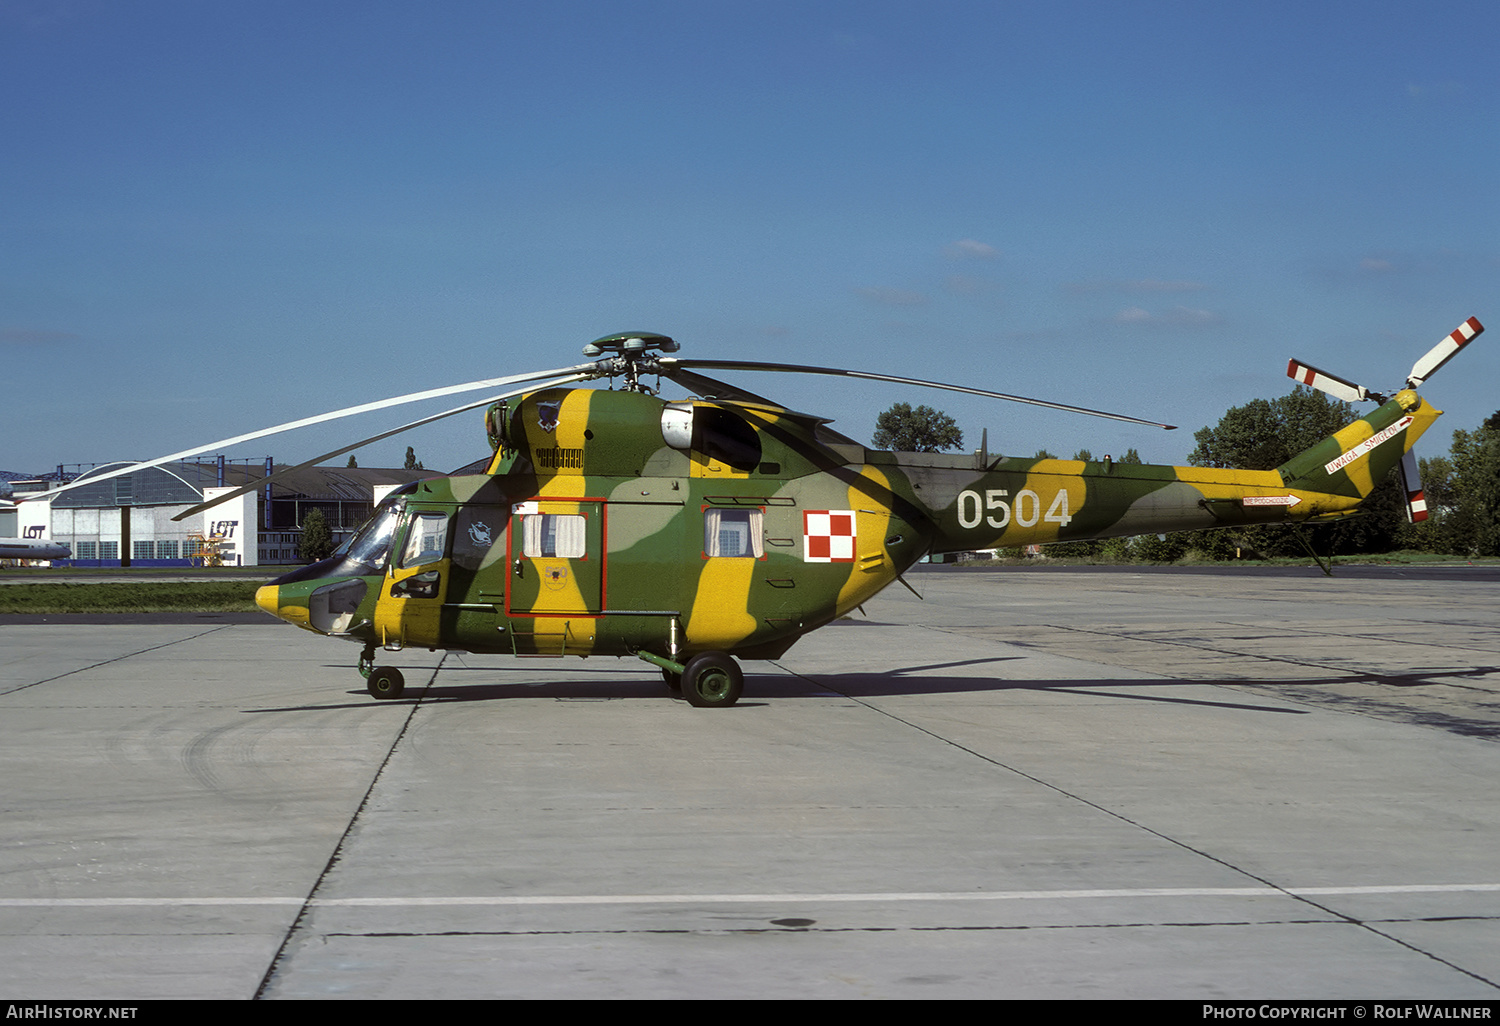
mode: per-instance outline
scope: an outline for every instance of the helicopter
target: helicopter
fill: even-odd
[[[333,556],[278,577],[257,589],[261,609],[304,630],[361,645],[357,667],[374,699],[400,699],[405,685],[399,668],[377,663],[377,652],[415,647],[522,656],[627,656],[657,666],[669,690],[702,709],[732,707],[744,692],[740,660],[780,659],[802,636],[858,609],[928,554],[1089,539],[1277,523],[1315,523],[1351,515],[1395,466],[1401,470],[1411,520],[1427,516],[1412,446],[1441,414],[1415,390],[1484,328],[1472,317],[1417,361],[1402,387],[1389,397],[1292,359],[1288,376],[1347,401],[1373,400],[1378,406],[1272,471],[1221,469],[990,455],[874,451],[831,429],[828,419],[795,411],[703,371],[806,373],[932,387],[1167,429],[1173,425],[981,389],[872,372],[791,364],[678,358],[675,339],[646,331],[611,334],[584,346],[585,364],[434,389],[310,417],[115,471],[123,473],[284,430],[441,395],[506,386],[520,386],[358,441],[277,473],[309,467],[393,434],[482,406],[490,452],[481,471],[412,482],[389,494],[366,524]],[[663,379],[688,390],[686,399],[663,398]],[[571,386],[607,377],[609,389]]]

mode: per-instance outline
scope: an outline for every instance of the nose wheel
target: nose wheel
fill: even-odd
[[[359,659],[358,668],[362,676],[366,678],[367,691],[373,698],[387,700],[400,698],[404,691],[404,675],[395,667],[373,665],[374,650],[371,646],[364,649]]]
[[[393,667],[375,667],[367,681],[367,690],[372,697],[383,700],[396,699],[402,696],[404,689],[404,678],[400,671]]]

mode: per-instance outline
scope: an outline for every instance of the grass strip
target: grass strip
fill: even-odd
[[[98,583],[94,584],[60,583],[19,584],[0,586],[0,615],[11,614],[197,612],[248,612],[257,610],[254,600],[255,591],[263,581],[213,581],[203,582]]]

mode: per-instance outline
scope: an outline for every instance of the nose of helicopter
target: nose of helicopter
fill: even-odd
[[[272,583],[260,587],[255,594],[256,604],[263,610],[277,618],[301,627],[309,627],[309,612],[307,588],[288,587]]]
[[[279,589],[277,585],[270,584],[259,587],[255,595],[256,604],[264,611],[274,616],[278,614],[278,606],[277,602]]]

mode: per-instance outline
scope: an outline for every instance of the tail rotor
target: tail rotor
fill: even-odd
[[[1470,317],[1418,360],[1404,383],[1403,388],[1415,390],[1485,329],[1476,318]],[[1288,376],[1301,383],[1320,390],[1342,401],[1351,403],[1371,399],[1383,405],[1391,397],[1293,359],[1288,364]],[[1428,519],[1428,510],[1415,452],[1408,447],[1399,463],[1409,522],[1420,523]]]

